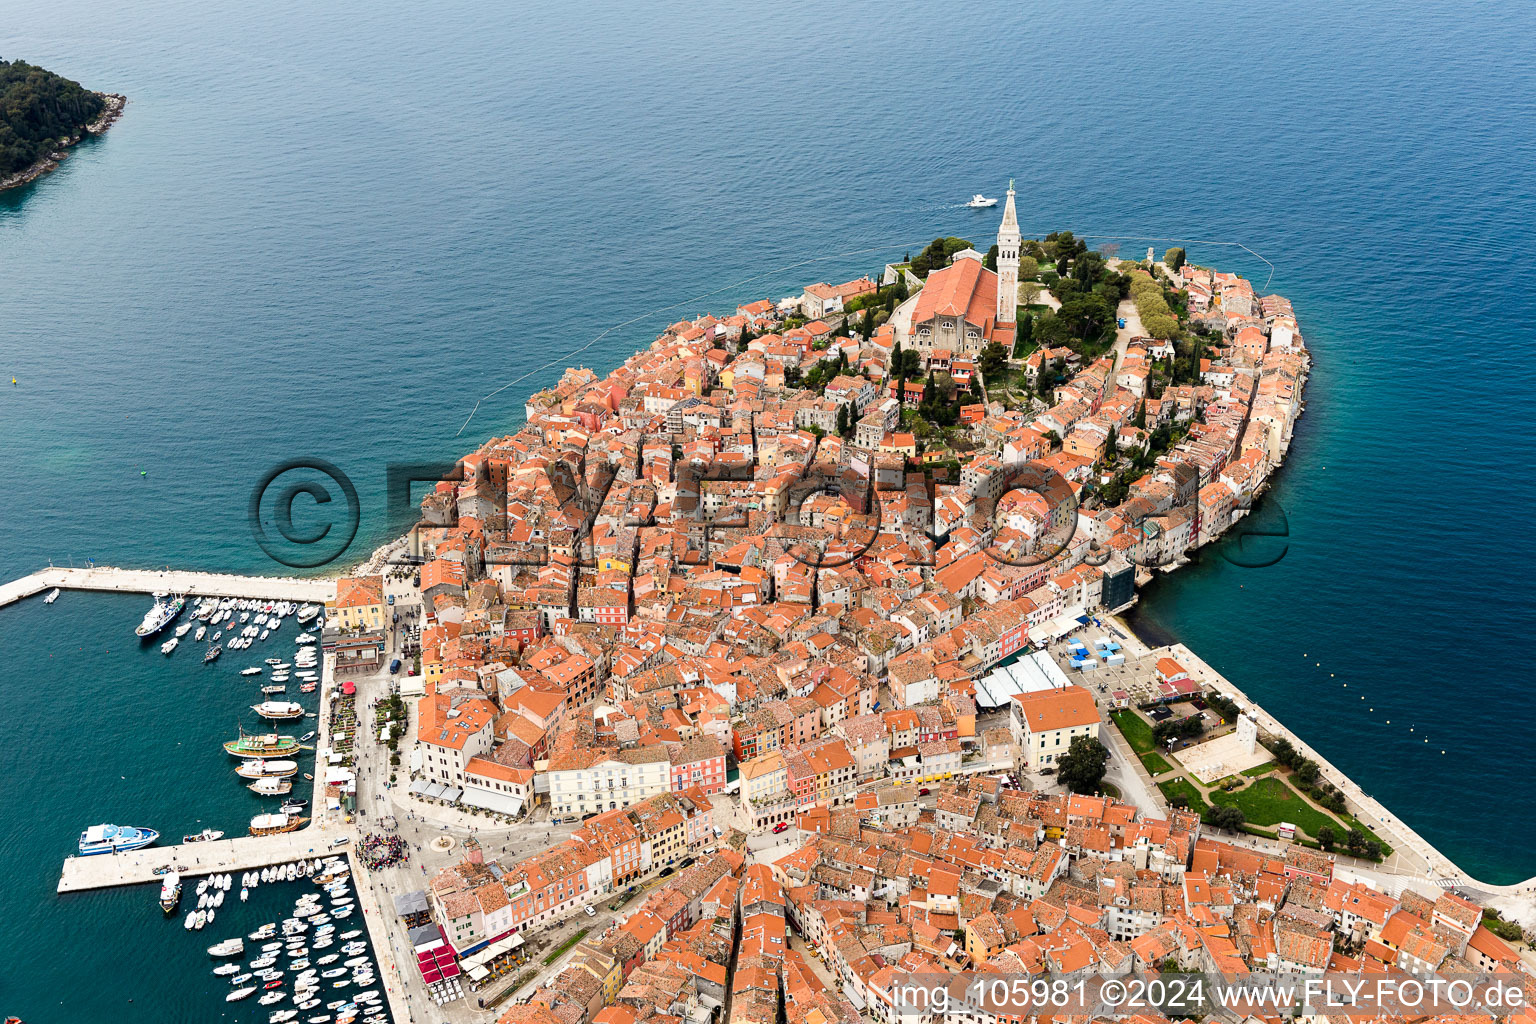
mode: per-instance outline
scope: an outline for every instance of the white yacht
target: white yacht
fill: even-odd
[[[996,205],[998,201],[996,198],[989,198],[985,197],[981,194],[974,194],[971,200],[965,205],[971,208],[978,209],[992,207]]]

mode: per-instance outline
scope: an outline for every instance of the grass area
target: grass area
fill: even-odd
[[[562,955],[583,939],[590,929],[583,927],[544,957],[543,962],[546,966],[551,965]]]
[[[1245,789],[1237,792],[1213,791],[1210,800],[1219,805],[1240,807],[1250,824],[1261,826],[1274,826],[1281,822],[1291,822],[1310,835],[1316,837],[1319,827],[1328,826],[1340,831],[1339,822],[1311,805],[1298,793],[1279,778],[1267,777],[1258,780]]]
[[[489,1009],[497,1006],[538,976],[536,971],[528,971],[519,975],[506,987],[485,1001],[484,1006]]]
[[[1113,785],[1105,782],[1101,782],[1099,787],[1103,794],[1117,801],[1121,799],[1121,793],[1119,789]]]
[[[1136,753],[1141,754],[1153,752],[1156,748],[1150,724],[1133,710],[1123,710],[1112,713],[1111,717],[1117,727]]]
[[[1260,765],[1244,770],[1241,774],[1247,776],[1255,777],[1269,774],[1278,768],[1278,763],[1274,761],[1270,761]]]
[[[1173,766],[1163,757],[1155,752],[1149,752],[1141,756],[1141,761],[1149,773],[1154,776],[1172,770]]]
[[[1158,783],[1159,789],[1171,803],[1176,796],[1183,796],[1187,807],[1198,812],[1203,815],[1208,808],[1198,789],[1186,779],[1182,777]]]

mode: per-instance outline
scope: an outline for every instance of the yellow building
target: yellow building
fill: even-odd
[[[337,595],[335,601],[327,606],[327,621],[338,625],[344,629],[383,630],[386,620],[386,604],[383,592],[383,581],[381,576],[365,576],[361,577],[341,577],[337,582]]]

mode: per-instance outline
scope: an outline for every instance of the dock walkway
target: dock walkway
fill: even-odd
[[[330,841],[345,832],[325,828],[322,822],[291,833],[256,837],[246,836],[200,843],[150,847],[122,853],[70,857],[65,860],[57,891],[63,893],[160,881],[154,869],[172,866],[184,877],[218,873],[236,873],[317,856],[343,855],[349,847],[330,848]]]
[[[52,589],[112,591],[130,593],[176,592],[196,597],[208,596],[323,603],[335,599],[335,580],[253,576],[165,570],[147,570],[110,567],[76,568],[50,567],[0,586],[0,607]]]

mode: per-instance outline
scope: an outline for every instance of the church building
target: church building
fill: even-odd
[[[1011,351],[1014,340],[1021,238],[1015,208],[1015,191],[1011,181],[998,237],[997,272],[987,270],[973,251],[958,254],[950,266],[931,271],[921,289],[898,307],[891,318],[896,340],[902,348],[920,350],[925,366],[937,352],[949,357],[978,354],[991,341],[1005,345]]]

